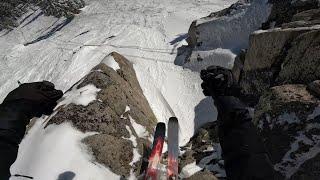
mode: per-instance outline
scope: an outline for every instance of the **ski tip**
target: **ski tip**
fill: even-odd
[[[156,128],[165,128],[166,125],[164,124],[166,123],[160,122],[158,124],[157,122]]]
[[[171,117],[170,116],[169,121],[177,121],[179,120],[175,117]]]

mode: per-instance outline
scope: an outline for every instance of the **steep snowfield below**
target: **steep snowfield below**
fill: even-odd
[[[0,32],[0,52],[2,56],[0,62],[0,100],[4,98],[6,94],[18,86],[17,81],[24,82],[47,80],[54,82],[58,89],[65,91],[84,76],[108,54],[113,51],[119,52],[133,62],[140,83],[146,97],[159,121],[167,121],[168,117],[172,115],[171,109],[178,118],[180,125],[180,145],[185,144],[193,134],[196,128],[206,122],[215,120],[216,116],[215,110],[210,108],[213,104],[212,99],[204,97],[201,90],[199,74],[175,65],[174,60],[176,56],[176,48],[183,44],[187,32],[192,20],[205,16],[214,11],[220,10],[230,5],[236,0],[222,0],[190,1],[180,0],[176,1],[162,0],[122,0],[114,1],[96,0],[88,2],[82,13],[70,21],[63,18],[59,19],[43,16],[40,11],[30,12],[29,17],[25,19],[21,26],[10,32]],[[76,179],[86,179],[96,174],[110,178],[107,174],[102,175],[101,166],[92,164],[89,157],[75,157],[85,154],[78,146],[81,139],[85,136],[67,125],[62,125],[43,130],[42,126],[34,126],[22,143],[18,159],[12,169],[13,173],[18,173],[35,176],[39,179],[56,179],[58,174],[68,169],[78,174]],[[63,143],[65,138],[70,138],[70,143]],[[23,164],[29,167],[22,170]],[[76,151],[75,155],[71,155],[72,151]],[[45,159],[51,155],[52,159]],[[73,158],[80,158],[75,162]],[[92,169],[86,172],[85,168]],[[55,147],[50,152],[51,146]],[[88,173],[82,176],[83,172]]]

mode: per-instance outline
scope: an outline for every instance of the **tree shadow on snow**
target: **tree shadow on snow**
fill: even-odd
[[[76,174],[74,172],[70,171],[65,171],[67,172],[64,172],[59,175],[57,180],[73,180],[75,178]]]
[[[207,97],[205,98],[199,102],[199,104],[195,107],[194,112],[195,110],[194,127],[194,132],[198,132],[196,131],[202,126],[208,122],[211,122],[216,120],[217,118],[217,111],[214,105],[214,102],[211,97]]]

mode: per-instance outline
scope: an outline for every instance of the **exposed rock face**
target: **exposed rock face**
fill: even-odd
[[[287,83],[302,83],[307,82],[307,83],[320,78],[319,73],[317,72],[319,60],[318,53],[315,49],[317,49],[320,41],[316,38],[319,31],[317,28],[313,29],[307,28],[298,28],[296,29],[277,29],[269,31],[264,31],[255,33],[250,36],[250,45],[245,57],[242,75],[240,79],[240,83],[245,94],[250,94],[254,96],[259,97],[263,92],[265,90],[272,86]],[[239,69],[238,64],[234,65]]]
[[[314,81],[308,84],[307,88],[310,93],[319,98],[320,98],[320,80],[315,80],[317,81]]]
[[[284,177],[279,179],[317,179],[320,175],[317,169],[319,165],[318,161],[320,150],[318,146],[320,142],[319,105],[320,107],[319,93],[319,82],[320,77],[319,70],[320,61],[319,57],[320,47],[319,35],[320,31],[319,20],[319,7],[318,2],[312,0],[298,1],[271,1],[273,5],[272,11],[268,21],[262,27],[270,30],[262,31],[257,31],[250,36],[249,48],[246,52],[243,65],[239,59],[233,68],[233,72],[238,76],[243,95],[253,97],[255,109],[254,122],[259,129],[276,170],[281,173]],[[245,55],[241,54],[236,58],[240,59]]]
[[[283,62],[281,71],[279,73],[278,81],[282,83],[282,82],[291,83],[309,83],[315,80],[320,79],[320,30],[315,30],[303,34],[297,37],[291,44],[291,48],[288,50],[287,55]],[[319,19],[320,21],[320,16]]]
[[[198,130],[196,134],[184,148],[185,151],[183,155],[181,156],[179,165],[182,170],[181,174],[188,180],[199,179],[218,179],[215,177],[225,177],[225,173],[224,169],[223,162],[221,155],[221,148],[219,144],[218,136],[217,131],[217,123],[208,123]],[[188,165],[193,163],[195,162],[198,167],[200,167],[199,171],[191,176],[188,176],[188,170],[186,170]]]
[[[265,30],[257,31],[250,35],[248,49],[239,53],[235,60],[232,71],[242,90],[243,99],[247,100],[248,104],[255,106],[254,123],[260,131],[275,168],[281,175],[276,174],[278,179],[319,179],[320,135],[320,85],[319,81],[320,77],[320,40],[320,9],[318,0],[284,0],[282,1],[268,1],[273,5],[267,21],[258,26]],[[193,22],[189,30],[189,46],[192,50],[188,57],[186,67],[195,59],[202,63],[210,59],[208,55],[202,56],[203,51],[212,52],[214,48],[221,47],[233,48],[228,43],[230,39],[222,39],[226,36],[231,37],[228,31],[222,35],[216,32],[220,29],[219,22],[227,18],[232,22],[232,14],[240,10],[248,12],[248,1],[242,1],[224,10],[211,14],[207,17]],[[190,177],[199,179],[207,177],[205,174],[210,171],[216,174],[207,164],[203,163],[206,156],[207,140],[204,132],[216,132],[212,126],[210,131],[204,127],[190,142],[187,150],[182,157],[182,167],[195,161],[204,170]],[[245,42],[241,40],[232,43],[239,47],[237,43]],[[214,159],[212,165],[220,164]],[[212,59],[224,59],[219,56]],[[239,20],[239,22],[250,24],[245,21]],[[239,27],[234,23],[232,28]],[[204,142],[197,140],[199,138],[204,140]],[[217,139],[211,142],[218,143]],[[217,37],[221,39],[212,40]],[[211,140],[216,138],[210,136]],[[216,66],[220,64],[215,62]]]
[[[292,24],[298,24],[298,26],[304,26],[303,23],[294,23],[292,22],[297,22],[298,19],[300,20],[302,19],[296,18],[302,16],[298,15],[301,12],[305,11],[303,14],[307,12],[307,10],[314,9],[318,7],[319,5],[319,1],[317,0],[280,0],[282,1],[274,0],[270,0],[270,1],[273,5],[270,16],[269,17],[267,21],[262,25],[262,29],[268,29],[276,27],[287,26],[287,23]],[[312,20],[312,16],[308,16],[310,17],[308,19]],[[308,22],[309,20],[308,21],[304,21],[304,22]],[[303,19],[306,20],[306,18]]]
[[[115,70],[102,62],[98,65],[78,83],[73,87],[71,91],[85,87],[90,84],[100,89],[97,95],[97,99],[90,103],[86,106],[73,104],[69,104],[61,107],[55,116],[50,120],[49,124],[60,124],[66,122],[71,122],[78,129],[84,132],[95,132],[100,133],[86,138],[82,141],[91,149],[96,161],[105,165],[111,169],[114,173],[128,177],[132,171],[138,175],[141,165],[141,160],[131,164],[135,155],[132,150],[136,148],[139,154],[143,155],[143,143],[147,141],[148,136],[141,136],[138,131],[135,124],[141,125],[146,129],[146,133],[152,134],[153,128],[156,123],[156,119],[139,85],[135,72],[131,63],[118,53],[111,53],[107,58],[113,57],[120,69]]]
[[[320,134],[319,109],[320,101],[306,90],[306,85],[298,84],[286,84],[288,85],[277,86],[272,88],[262,96],[256,108],[254,120],[255,123],[260,130],[265,142],[266,147],[270,154],[276,170],[282,173],[287,178],[296,177],[292,179],[303,179],[303,177],[310,177],[306,179],[316,179],[320,174],[316,171],[309,173],[310,171],[318,166],[318,162],[312,160],[320,151],[318,145],[320,142]],[[303,166],[309,168],[304,170]]]

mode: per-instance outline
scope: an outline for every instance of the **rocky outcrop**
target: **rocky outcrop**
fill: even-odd
[[[241,98],[254,107],[255,111],[253,121],[262,136],[275,168],[280,174],[276,174],[278,179],[309,179],[314,180],[320,177],[319,167],[320,141],[320,73],[320,53],[320,15],[319,0],[286,0],[282,1],[268,1],[272,5],[270,14],[264,23],[259,20],[260,16],[255,20],[261,24],[251,27],[250,32],[245,29],[240,30],[248,32],[248,36],[243,40],[244,34],[239,33],[240,39],[234,42],[233,34],[228,31],[221,34],[219,30],[223,27],[219,23],[228,18],[227,24],[233,21],[233,16],[239,12],[244,14],[259,9],[259,1],[241,1],[224,10],[209,15],[209,16],[193,22],[189,30],[188,47],[191,51],[183,66],[194,70],[195,63],[209,65],[208,61],[214,61],[213,64],[226,67],[226,63],[220,63],[217,59],[229,63],[228,59],[221,55],[221,49],[217,52],[218,48],[227,48],[239,54],[235,59],[232,71],[241,88]],[[206,160],[210,158],[210,154],[206,154],[209,146],[217,147],[218,142],[215,128],[211,123],[210,130],[203,126],[190,142],[182,157],[183,172],[190,168],[192,164],[197,165],[195,174],[188,178],[205,178],[208,172],[216,175],[220,174],[210,168],[214,166],[224,168],[219,158],[211,159],[211,163],[206,164]],[[252,17],[248,17],[243,21],[239,15],[237,21],[244,24],[255,24],[247,21]],[[227,30],[234,28],[235,33],[240,25],[235,23]],[[236,49],[246,47],[244,41],[249,42],[246,50]],[[253,32],[257,28],[264,29]]]
[[[266,22],[262,24],[262,29],[268,29],[278,27],[286,27],[294,25],[306,27],[304,25],[309,23],[313,24],[315,22],[312,22],[314,16],[309,14],[311,9],[315,9],[315,7],[319,6],[319,1],[317,0],[280,0],[282,1],[275,0],[271,0],[270,2],[273,6],[269,17],[267,21]],[[307,15],[303,17],[305,18],[300,18],[304,16],[302,15]]]
[[[178,53],[178,57],[176,63],[177,64],[194,71],[198,71],[211,65],[217,65],[232,69],[234,61],[235,54],[240,52],[240,51],[248,46],[248,39],[250,34],[261,27],[261,23],[267,20],[270,10],[270,6],[267,0],[240,0],[226,9],[213,13],[206,17],[204,17],[193,22],[189,28],[187,41],[188,43],[188,48],[181,48],[182,53]]]
[[[276,170],[280,172],[287,178],[296,177],[292,179],[305,179],[302,177],[310,177],[306,179],[316,179],[320,176],[319,172],[308,173],[319,165],[313,159],[320,151],[318,145],[320,142],[320,134],[319,109],[320,101],[307,91],[306,85],[298,84],[287,84],[285,85],[273,87],[269,90],[261,97],[259,102],[256,107],[254,121],[263,136],[266,147],[270,154]],[[309,168],[310,169],[303,169],[303,165]]]
[[[275,169],[283,175],[283,179],[317,179],[320,175],[318,170],[319,164],[317,161],[320,151],[319,145],[320,141],[319,106],[320,108],[319,91],[319,81],[320,77],[319,70],[320,61],[319,57],[319,44],[320,26],[319,7],[318,2],[312,0],[298,1],[271,1],[273,5],[271,13],[267,22],[262,25],[262,28],[269,29],[257,31],[250,35],[249,47],[246,52],[239,55],[233,69],[234,74],[239,80],[243,97],[250,97],[248,103],[255,107],[254,119],[254,123],[260,131],[271,157]]]
[[[244,94],[250,94],[254,96],[259,97],[263,92],[265,90],[272,86],[288,83],[307,83],[320,78],[319,74],[317,71],[319,61],[318,52],[314,49],[318,48],[319,41],[317,38],[317,34],[319,34],[319,30],[316,26],[315,28],[304,28],[282,29],[276,29],[268,31],[259,31],[250,35],[250,45],[245,56],[245,59],[242,74],[240,80],[241,87],[243,88]],[[240,68],[236,63],[234,68]]]
[[[221,148],[219,144],[218,136],[217,131],[217,123],[215,122],[213,123],[209,123],[200,128],[193,138],[190,141],[183,149],[184,152],[180,159],[180,164],[179,164],[182,177],[189,180],[198,179],[217,179],[217,177],[224,178],[226,177],[224,169],[224,162],[221,156]],[[194,171],[195,167],[197,169],[195,173]]]
[[[53,116],[48,124],[59,124],[67,122],[71,122],[75,128],[84,132],[96,132],[97,134],[86,137],[83,141],[92,152],[96,161],[108,167],[115,173],[122,176],[129,177],[131,173],[139,174],[141,163],[141,158],[138,154],[143,155],[143,145],[152,133],[154,127],[156,123],[156,119],[141,89],[132,65],[129,61],[119,54],[114,52],[108,56],[87,75],[68,92],[73,96],[77,96],[88,92],[87,86],[98,88],[96,98],[97,99],[92,101],[86,106],[75,103],[70,103],[60,106],[58,112]],[[112,66],[118,66],[118,69],[114,67]]]

